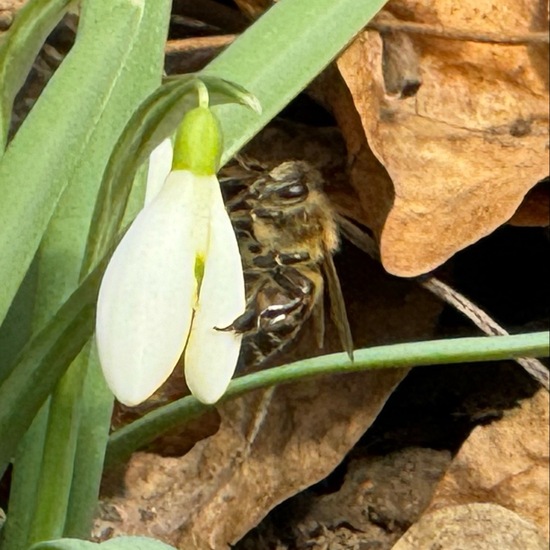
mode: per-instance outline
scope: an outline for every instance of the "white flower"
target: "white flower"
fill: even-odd
[[[149,164],[148,169],[146,190],[144,202],[146,206],[156,197],[162,188],[172,168],[173,156],[173,147],[170,137],[163,141],[154,149],[149,158]]]
[[[107,383],[119,401],[131,406],[141,403],[159,388],[172,372],[182,353],[184,357],[186,382],[194,395],[204,403],[214,403],[223,395],[234,372],[239,352],[241,336],[231,331],[216,330],[228,326],[245,310],[244,282],[240,256],[234,231],[224,205],[216,175],[197,175],[188,170],[172,170],[164,181],[159,175],[158,165],[170,166],[166,159],[170,149],[164,142],[152,157],[145,208],[140,212],[117,248],[107,268],[100,289],[97,308],[96,335],[100,360]]]

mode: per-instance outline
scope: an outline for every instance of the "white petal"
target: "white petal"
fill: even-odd
[[[116,250],[106,270],[99,293],[96,326],[97,341],[100,360],[107,383],[119,401],[130,406],[138,404],[150,396],[170,375],[184,348],[190,325],[193,305],[196,298],[196,283],[194,275],[194,261],[195,255],[192,231],[193,176],[188,172],[171,172],[161,191],[150,205],[141,211]]]
[[[200,291],[198,306],[195,312],[188,343],[185,352],[185,374],[187,385],[195,396],[204,403],[214,403],[223,395],[234,373],[240,349],[241,336],[231,331],[220,331],[215,329],[227,327],[245,310],[244,276],[237,241],[230,221],[225,209],[217,181],[216,186],[211,198],[210,238],[203,279]]]
[[[168,176],[171,171],[173,158],[173,147],[170,138],[167,138],[158,145],[152,152],[149,158],[149,162],[145,198],[144,204],[147,206],[157,195],[164,184]]]

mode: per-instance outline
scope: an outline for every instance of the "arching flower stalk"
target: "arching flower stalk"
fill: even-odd
[[[96,335],[100,361],[107,383],[119,401],[131,407],[143,402],[166,381],[183,353],[186,382],[193,394],[202,402],[214,403],[223,395],[235,370],[240,347],[241,336],[231,331],[216,330],[231,324],[245,309],[244,279],[236,237],[224,205],[216,174],[221,148],[219,125],[207,106],[202,105],[186,114],[177,134],[173,159],[169,140],[163,142],[151,157],[146,203],[115,251],[105,273],[100,289],[97,308]]]

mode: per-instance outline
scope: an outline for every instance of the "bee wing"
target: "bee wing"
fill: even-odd
[[[311,315],[313,328],[317,345],[321,349],[324,343],[325,325],[325,312],[323,294],[323,280],[321,277],[319,283],[321,287],[316,290],[320,295],[316,300],[315,298]]]
[[[344,349],[348,354],[351,360],[353,360],[353,341],[350,327],[340,283],[333,259],[332,254],[326,254],[323,264],[323,269],[330,299],[331,311],[331,318],[335,324],[342,345]]]

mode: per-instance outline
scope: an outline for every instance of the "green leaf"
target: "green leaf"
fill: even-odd
[[[104,550],[175,550],[175,548],[152,538],[136,536],[125,536],[121,537],[117,537],[103,543],[97,544],[76,539],[61,539],[57,541],[53,541],[43,542],[33,545],[30,550]]]
[[[62,195],[40,246],[39,278],[35,325],[40,326],[48,319],[77,286],[79,279],[88,273],[82,266],[88,234],[98,191],[107,162],[119,136],[136,108],[161,82],[164,53],[171,4],[169,0],[158,0],[153,3],[145,3],[143,14],[135,33],[131,50],[124,60],[105,108],[99,113],[88,147],[77,166],[70,183]],[[109,417],[113,401],[112,393],[101,382],[83,387],[92,372],[96,379],[102,377],[96,362],[89,366],[89,347],[86,347],[59,381],[52,396],[40,480],[36,490],[37,494],[33,521],[29,529],[31,542],[65,536],[86,536],[89,532],[96,504],[106,444],[110,426]],[[96,0],[82,13],[81,24],[88,16],[102,23],[110,9],[108,0],[102,3]],[[105,35],[116,33],[120,30],[103,24],[94,37],[100,43],[105,41]],[[65,441],[65,445],[58,445],[57,440]]]
[[[97,502],[103,467],[105,453],[111,421],[114,398],[104,379],[97,356],[95,345],[91,345],[87,377],[84,385],[81,405],[81,416],[76,453],[74,459],[74,469],[71,490],[64,531],[64,535],[68,537],[83,537],[89,534],[97,507]]]
[[[398,344],[355,350],[353,362],[346,353],[337,353],[304,360],[282,366],[261,371],[235,379],[231,383],[222,401],[231,399],[257,389],[323,375],[387,368],[398,368],[467,362],[501,360],[524,356],[542,357],[548,356],[550,348],[550,332],[540,332],[523,335],[463,338]],[[151,442],[158,436],[199,416],[211,407],[204,405],[192,396],[188,396],[147,414],[136,421],[116,431],[111,435],[105,465],[111,466],[127,459],[131,453]]]
[[[32,519],[36,500],[36,489],[40,474],[42,454],[45,436],[45,430],[47,421],[48,403],[46,402],[34,419],[31,426],[18,446],[14,461],[17,465],[12,472],[10,488],[9,511],[9,518],[1,533],[0,546],[3,550],[12,550],[20,548],[27,548],[28,527]]]
[[[100,545],[95,543],[85,541],[78,539],[71,539],[67,538],[65,539],[61,539],[54,541],[42,542],[32,545],[29,550],[99,550]]]
[[[15,448],[60,377],[93,334],[95,305],[99,286],[106,263],[105,260],[78,288],[50,321],[27,345],[22,351],[13,371],[0,387],[0,473],[1,477],[14,452]]]
[[[45,40],[55,26],[59,22],[73,0],[50,0],[46,3],[42,0],[28,0],[18,12],[11,27],[2,38],[0,49],[0,158],[6,145],[14,99],[17,93],[23,84],[40,49]]]
[[[80,279],[89,273],[82,266],[88,235],[98,193],[106,166],[113,149],[124,128],[141,102],[160,85],[164,54],[164,44],[167,32],[170,4],[169,0],[157,0],[154,4],[146,3],[144,13],[136,29],[132,47],[127,56],[121,60],[120,73],[112,84],[111,93],[102,110],[98,112],[88,146],[78,161],[70,182],[60,199],[40,247],[39,283],[36,310],[35,328],[48,319],[76,287]],[[108,27],[102,14],[108,7],[108,2],[102,8],[100,2],[93,2],[90,9],[83,13],[82,18],[88,14],[101,22],[100,29],[96,29],[95,40],[101,43],[105,41],[105,35],[121,32],[116,28]],[[102,258],[110,246],[110,241],[97,257]],[[100,72],[96,78],[102,78]]]
[[[221,123],[225,146],[222,163],[226,162],[321,72],[385,4],[387,0],[282,0],[273,6],[231,45],[206,67],[202,74],[230,80],[244,87],[257,98],[262,107],[262,115],[258,116],[230,105],[218,107],[214,109]]]
[[[13,367],[15,359],[29,339],[32,333],[32,325],[37,283],[38,268],[37,261],[33,261],[11,305],[5,320],[0,327],[0,385],[6,379]]]
[[[59,198],[74,174],[75,169],[87,148],[99,115],[105,108],[129,51],[142,15],[143,4],[134,0],[112,0],[107,6],[104,17],[100,20],[83,17],[76,42],[66,58],[48,84],[0,162],[0,255],[2,261],[0,275],[0,322],[4,320],[7,311],[36,251]],[[111,33],[101,32],[106,28],[117,29]],[[105,36],[102,41],[97,40],[98,35]]]
[[[42,454],[40,477],[37,487],[36,503],[29,534],[29,543],[41,541],[63,536],[74,465],[74,455],[76,447],[80,420],[80,406],[83,385],[86,374],[87,359],[86,346],[72,362],[71,367],[57,383],[51,396],[44,448]]]

